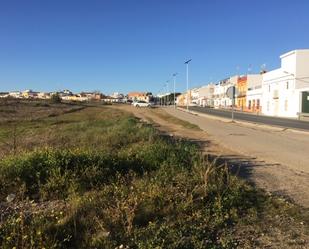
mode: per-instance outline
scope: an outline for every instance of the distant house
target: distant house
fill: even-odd
[[[26,90],[22,92],[22,97],[27,99],[31,99],[39,97],[38,96],[38,92],[34,92],[34,91],[30,89],[31,90]]]
[[[0,98],[5,98],[9,97],[9,92],[0,92]]]
[[[73,94],[70,90],[66,89],[62,91],[62,93],[68,95],[72,95]]]
[[[139,100],[148,102],[151,101],[152,97],[152,94],[151,93],[143,92],[131,92],[127,94],[127,98],[130,100],[135,101],[139,101]]]
[[[22,93],[19,91],[11,91],[10,93],[9,91],[9,96],[13,98],[22,98]]]
[[[38,94],[37,92],[37,97],[40,99],[50,99],[51,96],[50,93],[44,92],[39,92]]]
[[[96,100],[98,101],[102,99],[103,96],[104,95],[99,92],[81,92],[80,95],[82,97],[84,97],[88,99],[89,100]]]
[[[183,94],[178,95],[176,99],[176,105],[180,106],[184,106],[186,103],[185,98],[186,100],[186,93],[181,93]]]
[[[118,103],[122,102],[122,99],[113,97],[111,96],[103,96],[102,101],[106,103]]]
[[[192,88],[191,91],[191,103],[195,104],[196,105],[198,104],[199,94],[199,89],[201,88],[197,87],[194,87],[196,88]]]
[[[215,108],[230,108],[232,105],[232,99],[227,96],[227,88],[228,90],[231,86],[235,86],[237,83],[238,76],[232,76],[234,77],[227,78],[220,81],[214,86],[214,95],[213,103]]]
[[[120,99],[124,99],[124,94],[118,93],[119,92],[115,92],[110,95],[110,96],[114,98]]]
[[[66,89],[66,90],[61,91],[53,93],[54,94],[58,94],[61,98],[65,100],[68,96],[72,96],[73,94],[71,91]]]
[[[201,106],[213,106],[213,101],[214,87],[215,85],[211,83],[210,84],[203,86],[198,89],[198,94],[196,103]]]
[[[107,96],[103,95],[101,100],[104,102],[115,103],[124,103],[125,101],[124,95],[116,92],[114,93],[110,96]]]
[[[61,96],[59,93],[59,97],[60,96],[62,100],[71,101],[75,100],[75,98],[76,96],[72,94],[73,95],[69,95]]]
[[[189,105],[192,103],[191,100],[192,96],[191,98],[192,93],[191,90],[188,90],[187,92],[180,94],[176,97],[176,105],[181,106],[186,106],[188,102],[188,106]]]
[[[83,96],[80,94],[71,94],[69,95],[60,97],[62,98],[62,100],[70,101],[74,101],[85,102],[89,100],[87,97]]]

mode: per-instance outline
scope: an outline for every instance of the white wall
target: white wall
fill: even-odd
[[[297,112],[299,112],[299,107],[300,103],[299,96],[299,92],[295,90],[295,80],[288,75],[281,69],[274,70],[264,74],[263,77],[263,86],[262,90],[263,94],[262,99],[262,110],[263,114],[274,116],[289,117],[297,117]]]
[[[257,87],[262,85],[263,76],[260,74],[248,74],[247,77],[247,81],[248,89],[252,88],[253,89]]]
[[[251,75],[247,75],[247,81],[248,87],[246,101],[246,106],[249,107],[249,101],[251,101],[251,108],[252,110],[253,102],[254,100],[255,102],[255,108],[257,105],[257,100],[261,101],[260,102],[260,108],[262,105],[262,88],[263,76],[260,74],[249,74]]]
[[[213,83],[212,85],[210,82],[210,84],[203,86],[198,89],[198,97],[197,104],[201,106],[206,106],[213,105],[213,101],[214,87],[215,87]]]
[[[286,117],[296,118],[301,110],[301,91],[309,91],[309,83],[304,81],[309,81],[309,50],[295,50],[297,51],[292,51],[281,56],[281,68],[263,74],[262,99],[262,113],[268,115]]]
[[[222,84],[219,84],[215,85],[214,90],[214,107],[217,108],[230,108],[232,105],[232,99],[229,98],[226,94],[228,88],[235,85],[237,81],[238,76],[233,76],[226,82]]]
[[[307,88],[309,87],[309,50],[297,50],[296,53],[296,73],[295,75],[297,79],[296,84],[296,89]]]

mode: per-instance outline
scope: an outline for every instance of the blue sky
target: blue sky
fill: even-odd
[[[162,90],[165,83],[177,71],[177,91],[185,90],[186,71],[183,62],[187,59],[192,58],[189,77],[191,86],[206,84],[210,81],[216,81],[237,73],[238,66],[241,74],[247,73],[250,64],[253,72],[258,72],[264,62],[269,70],[280,66],[279,55],[288,51],[301,48],[309,48],[309,1],[305,0],[250,0],[98,0],[19,0],[0,0],[0,91],[29,89],[49,91],[69,88],[74,91],[91,90],[99,90],[105,93],[110,93],[114,91],[125,92],[138,90],[156,93]]]

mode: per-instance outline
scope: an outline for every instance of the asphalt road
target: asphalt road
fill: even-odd
[[[272,117],[259,115],[249,114],[238,112],[234,112],[234,120],[245,121],[262,124],[277,126],[287,128],[299,129],[304,130],[309,130],[309,122],[305,121],[300,121],[295,119],[291,119]],[[231,118],[231,111],[229,110],[220,110],[211,108],[197,107],[190,107],[189,109],[192,111],[203,113],[216,116],[227,118]]]

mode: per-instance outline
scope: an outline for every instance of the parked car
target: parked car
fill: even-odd
[[[151,107],[151,104],[145,101],[135,101],[137,102],[133,102],[133,106],[138,107]]]

